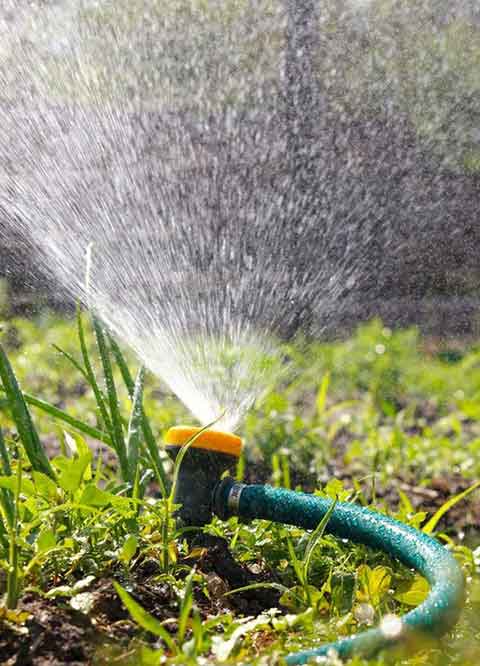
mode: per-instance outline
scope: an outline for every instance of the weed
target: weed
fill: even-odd
[[[328,514],[313,533],[260,521],[214,520],[204,530],[227,541],[236,560],[258,576],[255,583],[239,588],[204,567],[202,550],[190,551],[185,535],[174,523],[174,497],[179,468],[193,441],[183,448],[170,471],[159,443],[164,429],[187,418],[185,412],[164,387],[158,387],[143,368],[132,374],[130,359],[95,318],[88,322],[77,312],[77,344],[72,339],[71,324],[48,318],[38,322],[11,320],[6,326],[16,328],[17,346],[0,352],[0,587],[6,598],[0,613],[2,638],[14,627],[29,640],[28,598],[47,604],[48,613],[67,608],[85,614],[106,632],[105,659],[137,664],[281,663],[281,655],[358,631],[392,614],[401,614],[422,602],[429,589],[425,580],[383,555],[360,545],[338,541],[328,534]],[[459,534],[474,523],[480,475],[479,349],[474,345],[453,357],[431,350],[424,352],[416,330],[391,332],[379,322],[371,322],[347,341],[284,347],[300,379],[287,382],[285,373],[259,406],[247,416],[242,433],[248,445],[237,469],[237,476],[294,488],[301,486],[335,502],[351,500],[387,513],[442,539],[455,552],[469,581],[466,611],[454,634],[440,644],[424,645],[418,654],[351,661],[357,666],[397,663],[412,666],[422,663],[473,666],[479,658],[479,614],[478,535],[471,528],[466,542],[459,543]],[[115,601],[99,604],[98,594],[113,577],[117,593],[137,629],[134,640],[123,615],[107,621],[104,614]],[[262,591],[276,593],[276,608],[258,607]],[[265,469],[252,469],[252,460],[264,459]],[[54,363],[46,344],[55,344]],[[14,608],[27,604],[27,611]]]

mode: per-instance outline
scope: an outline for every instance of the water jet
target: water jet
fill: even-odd
[[[4,0],[23,28],[13,31],[0,13],[0,31],[10,47],[0,49],[0,208],[43,270],[77,299],[89,304],[112,332],[125,342],[204,425],[227,407],[219,428],[233,430],[269,383],[269,369],[256,359],[276,356],[275,336],[292,337],[297,331],[317,334],[360,293],[367,298],[382,272],[387,254],[392,258],[413,239],[456,237],[463,209],[462,182],[454,177],[469,154],[476,162],[476,123],[461,114],[475,98],[475,76],[458,76],[448,42],[470,44],[471,30],[441,24],[425,4],[421,22],[406,2],[386,20],[360,8],[361,3],[339,3],[289,2],[232,2],[223,16],[223,3],[181,3],[160,8],[156,2],[82,3],[82,10],[70,2],[61,20],[49,11],[33,20],[14,0]],[[213,514],[274,520],[313,529],[329,510],[329,503],[314,497],[261,486],[241,486],[221,476],[236,463],[242,442],[228,433],[182,428],[167,434],[167,450],[173,459],[189,441],[177,482],[178,520],[187,527],[207,525]],[[463,592],[463,580],[451,554],[430,538],[377,514],[340,502],[327,523],[332,533],[384,550],[425,575],[433,586],[428,600],[402,620],[401,638],[410,628],[441,633],[455,622]],[[369,655],[395,640],[377,629],[332,646],[343,657],[359,650]],[[85,252],[94,245],[87,290],[84,283]],[[402,66],[410,52],[415,77]],[[309,656],[293,655],[288,663],[301,663]],[[0,224],[0,237],[9,237]]]

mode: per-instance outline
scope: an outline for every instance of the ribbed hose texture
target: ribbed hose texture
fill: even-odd
[[[333,650],[343,659],[356,655],[370,657],[387,647],[407,641],[416,634],[438,637],[450,629],[456,623],[464,601],[464,577],[458,564],[450,552],[438,542],[425,534],[388,517],[350,503],[337,503],[330,517],[327,527],[328,532],[340,538],[348,539],[385,552],[401,561],[406,566],[414,569],[427,579],[431,587],[428,597],[422,604],[402,617],[402,629],[391,637],[378,628],[324,645],[319,648],[289,655],[286,659],[288,665],[306,664],[310,658],[326,655]],[[239,499],[238,516],[250,519],[261,519],[313,529],[319,524],[331,505],[331,500],[263,485],[251,485],[243,488]]]

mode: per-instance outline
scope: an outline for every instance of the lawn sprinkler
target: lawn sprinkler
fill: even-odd
[[[182,426],[171,428],[166,435],[167,452],[175,460],[182,447],[189,443],[189,448],[180,466],[175,492],[174,503],[180,505],[176,515],[178,522],[185,526],[191,526],[202,527],[211,521],[213,508],[212,501],[220,479],[225,472],[234,469],[240,455],[242,447],[242,440],[236,435],[220,431],[210,430],[203,430],[195,427]]]
[[[288,655],[285,662],[290,665],[305,664],[312,658],[326,656],[333,651],[343,660],[358,655],[368,658],[389,647],[413,644],[412,639],[419,637],[439,637],[453,627],[457,621],[464,601],[464,578],[459,565],[451,553],[438,542],[424,533],[386,516],[348,502],[337,502],[331,512],[326,529],[329,533],[385,552],[425,577],[430,586],[430,593],[423,603],[394,622],[381,623],[379,627],[309,650]],[[180,467],[174,502],[181,505],[177,517],[184,526],[199,527],[208,523],[214,514],[224,520],[236,515],[244,519],[260,519],[297,526],[309,530],[315,529],[332,507],[332,500],[266,485],[245,485],[222,475],[234,466],[241,452],[242,440],[231,433],[190,427],[174,427],[168,431],[166,437],[167,450],[174,459],[183,446],[190,445]]]

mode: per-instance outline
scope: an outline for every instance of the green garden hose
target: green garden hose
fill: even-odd
[[[427,579],[431,587],[428,597],[422,604],[402,617],[391,632],[384,627],[374,629],[324,645],[319,648],[296,653],[286,657],[286,663],[290,665],[307,664],[309,659],[329,655],[333,650],[342,660],[357,655],[372,657],[384,648],[402,644],[417,635],[438,637],[450,629],[457,622],[464,599],[464,579],[460,567],[450,552],[438,542],[425,534],[388,517],[353,504],[338,502],[328,520],[327,531],[336,536],[354,541],[385,552],[401,561],[406,566],[414,569]],[[260,485],[246,486],[225,478],[217,488],[214,499],[214,511],[223,519],[233,515],[248,519],[261,519],[313,529],[318,525],[331,506],[331,501],[311,495]]]
[[[305,664],[312,658],[327,656],[333,650],[342,660],[356,655],[371,657],[385,648],[408,643],[419,637],[438,637],[453,627],[459,616],[464,600],[464,579],[460,567],[450,552],[438,542],[420,531],[385,516],[353,504],[339,502],[334,506],[325,529],[332,534],[383,551],[421,574],[430,584],[430,593],[421,605],[390,624],[382,623],[380,627],[324,645],[319,648],[288,655],[285,662],[291,666]],[[210,521],[213,510],[222,520],[234,515],[248,519],[261,519],[297,526],[311,530],[316,528],[332,506],[332,501],[312,495],[261,485],[247,485],[236,483],[229,477],[219,480],[223,472],[236,464],[242,445],[241,439],[230,433],[183,426],[170,429],[166,435],[167,450],[174,459],[185,445],[191,446],[180,467],[174,502],[182,507],[176,515],[181,524],[188,526],[201,526]]]

